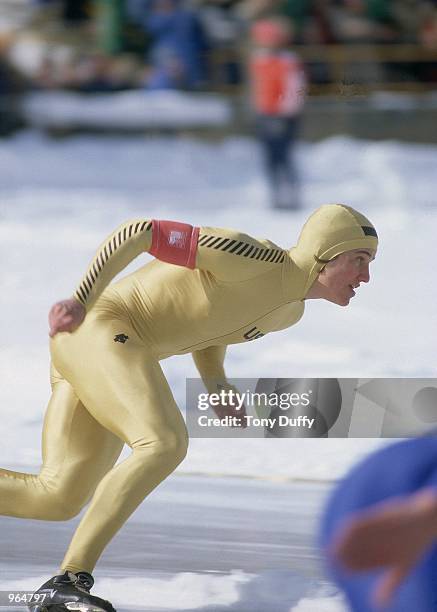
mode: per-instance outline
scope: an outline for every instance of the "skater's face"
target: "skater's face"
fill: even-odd
[[[375,258],[375,252],[371,249],[356,249],[340,254],[328,263],[319,274],[318,281],[322,287],[323,298],[341,306],[346,306],[350,303],[351,298],[355,296],[355,289],[359,287],[361,282],[369,282],[370,277],[369,268],[370,262]]]

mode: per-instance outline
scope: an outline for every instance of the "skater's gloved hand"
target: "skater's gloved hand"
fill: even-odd
[[[236,417],[234,426],[237,427],[246,428],[247,424],[246,419],[246,407],[241,401],[241,395],[236,387],[226,382],[217,385],[217,389],[213,392],[219,394],[221,402],[217,405],[212,405],[213,410],[219,418],[230,417]]]
[[[59,302],[53,305],[49,313],[49,333],[50,337],[54,337],[59,332],[73,332],[83,321],[86,314],[86,310],[84,306],[74,298],[70,298]]]

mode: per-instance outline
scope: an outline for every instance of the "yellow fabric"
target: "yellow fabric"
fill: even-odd
[[[131,455],[94,483],[96,487],[90,504],[75,533],[62,565],[63,570],[91,572],[103,549],[147,494],[173,471],[186,454],[188,439],[185,424],[157,360],[131,327],[128,320],[122,317],[114,319],[103,305],[97,304],[81,326],[74,334],[60,333],[51,342],[52,357],[60,374],[67,380],[94,419],[132,449]],[[100,448],[91,441],[95,462],[99,463]],[[124,342],[114,342],[114,337],[121,334],[129,338]],[[79,480],[74,487],[82,487]]]
[[[43,443],[43,466],[38,476],[0,469],[0,514],[50,520],[65,520],[76,514],[91,499],[90,503],[75,533],[62,565],[63,570],[91,572],[105,546],[148,493],[172,472],[186,454],[188,433],[158,361],[170,355],[192,352],[197,366],[204,380],[224,378],[223,361],[227,345],[259,339],[265,334],[294,325],[303,314],[305,295],[323,264],[317,263],[316,258],[332,257],[351,248],[377,248],[377,238],[363,234],[362,226],[373,227],[366,218],[347,207],[336,205],[321,208],[310,217],[295,248],[287,251],[266,240],[258,240],[236,231],[201,227],[195,271],[154,260],[114,284],[107,286],[111,279],[139,254],[151,247],[152,227],[150,220],[136,219],[124,224],[103,242],[74,295],[88,310],[85,320],[73,334],[59,333],[51,342],[53,392],[44,422]],[[133,452],[125,461],[114,467],[124,442]]]
[[[362,214],[350,207],[340,204],[332,204],[320,207],[309,217],[302,230],[296,247],[290,250],[290,255],[298,267],[303,272],[302,276],[304,285],[302,293],[306,294],[324,265],[317,262],[317,259],[327,261],[346,251],[355,249],[364,248],[372,249],[376,252],[378,245],[378,239],[374,236],[363,234],[362,226],[374,229],[372,223]]]

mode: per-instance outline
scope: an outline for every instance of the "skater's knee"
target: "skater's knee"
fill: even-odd
[[[167,460],[167,462],[174,464],[174,467],[181,463],[187,454],[188,444],[188,438],[185,432],[169,432],[157,439],[155,445],[154,452]]]
[[[151,452],[162,461],[164,461],[172,465],[174,469],[178,464],[182,462],[187,453],[188,445],[188,437],[185,431],[169,431],[161,435],[151,442],[147,442],[136,447],[146,449]]]
[[[63,521],[69,520],[78,515],[88,500],[84,496],[83,491],[79,492],[72,487],[53,486],[53,485],[45,482],[45,488],[46,494],[43,501],[45,518],[46,520]]]
[[[68,495],[57,495],[51,497],[50,504],[51,520],[62,521],[66,521],[71,519],[78,515],[83,508],[84,504]]]

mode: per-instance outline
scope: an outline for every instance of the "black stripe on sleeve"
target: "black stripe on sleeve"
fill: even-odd
[[[242,248],[237,251],[236,254],[239,255],[243,255],[245,251],[247,251],[250,246],[251,245],[247,243],[243,243],[243,244]]]
[[[216,244],[217,244],[221,241],[221,237],[219,237],[212,241],[213,242],[208,243],[208,247],[210,248],[214,248]]]
[[[224,239],[219,242],[219,243],[214,246],[215,249],[221,249],[226,243],[230,241],[230,239],[228,238],[224,238]]]
[[[82,305],[85,305],[85,301],[79,293],[78,290],[77,290],[74,295],[75,295]]]
[[[239,242],[228,252],[233,253],[243,244],[245,244],[241,241]]]
[[[87,298],[87,295],[83,288],[82,284],[78,289],[77,292],[80,297],[82,297],[83,302],[85,303]]]
[[[93,275],[92,275],[90,270],[89,269],[85,277],[90,286],[90,289],[91,291],[94,284],[94,282]]]
[[[92,286],[87,276],[85,276],[83,280],[83,285],[87,291],[87,293],[88,295],[92,288]]]
[[[229,244],[225,245],[221,250],[225,251],[225,252],[229,250],[237,241],[234,239],[232,240],[231,240]]]
[[[152,222],[148,221],[140,222],[127,224],[109,239],[97,255],[94,260],[90,265],[79,287],[76,291],[78,296],[85,302],[97,281],[100,274],[110,258],[125,241],[130,238],[139,231],[148,230],[152,228]]]
[[[206,240],[208,236],[207,235],[203,235],[198,238],[198,245],[201,246],[202,246],[205,241]]]
[[[95,277],[93,273],[91,266],[88,270],[87,276],[90,281],[91,279],[91,284],[94,284],[95,282]]]
[[[214,239],[214,236],[208,236],[204,243],[203,242],[202,246],[206,246],[211,243]]]
[[[283,249],[264,249],[243,241],[239,241],[235,239],[226,238],[219,236],[204,234],[198,238],[198,246],[219,250],[240,256],[267,262],[276,263],[283,263],[285,256]]]

